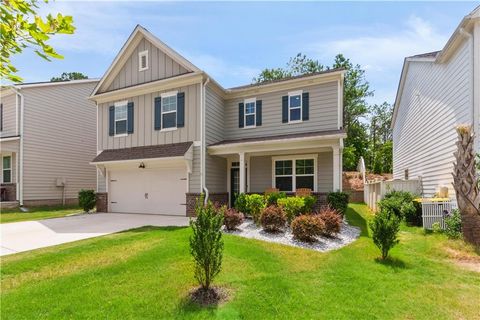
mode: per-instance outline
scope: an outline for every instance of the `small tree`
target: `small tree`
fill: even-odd
[[[193,232],[190,238],[190,250],[195,262],[195,277],[201,287],[200,290],[207,294],[210,290],[210,286],[214,278],[221,270],[224,243],[223,242],[221,228],[223,224],[223,215],[217,213],[213,204],[209,201],[207,205],[203,205],[203,197],[201,197],[197,203],[196,210],[197,219],[189,221]]]
[[[95,191],[93,190],[85,190],[83,189],[79,191],[78,198],[79,203],[80,207],[85,211],[83,212],[89,212],[94,208],[96,204],[96,200]]]
[[[373,220],[370,223],[370,227],[372,231],[372,236],[374,244],[380,249],[382,255],[382,259],[385,260],[386,259],[391,248],[400,242],[397,238],[397,235],[399,231],[400,223],[400,219],[393,213],[383,208],[381,211],[377,213]]]
[[[73,80],[77,80],[88,79],[88,76],[85,75],[80,72],[64,72],[58,77],[52,77],[50,81],[53,82],[69,81]]]

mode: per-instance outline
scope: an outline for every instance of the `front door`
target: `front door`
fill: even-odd
[[[239,169],[238,167],[236,168],[231,168],[231,176],[230,174],[231,180],[231,184],[230,197],[231,205],[232,207],[235,205],[236,195],[240,192],[239,185],[240,187],[239,180]]]

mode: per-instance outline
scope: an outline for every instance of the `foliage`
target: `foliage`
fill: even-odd
[[[241,194],[237,194],[234,206],[236,210],[245,214],[246,215],[250,213],[248,213],[247,202],[247,195],[243,193],[239,193]]]
[[[66,73],[68,72],[64,72],[58,77],[52,77],[50,81],[53,82],[69,81],[74,80],[88,79],[88,76],[85,75],[79,72],[72,72]]]
[[[444,231],[447,236],[452,239],[457,239],[462,237],[462,221],[460,213],[458,209],[456,209],[451,212],[450,216],[446,217],[445,220],[445,229]]]
[[[404,191],[398,191],[394,190],[393,192],[387,193],[383,199],[378,203],[380,208],[384,208],[389,211],[394,213],[400,220],[405,219],[408,224],[413,225],[418,225],[422,223],[421,218],[421,207],[419,211],[414,202],[415,197],[412,193]]]
[[[340,232],[342,220],[342,216],[338,212],[338,211],[329,206],[325,206],[318,212],[318,216],[324,223],[324,228],[322,233],[323,235],[331,237]]]
[[[344,170],[357,170],[358,161],[356,153],[356,147],[354,146],[346,146],[345,148],[344,146],[342,157]]]
[[[387,208],[381,208],[381,210],[376,214],[374,218],[370,223],[370,227],[372,231],[372,236],[374,244],[380,249],[383,261],[386,259],[391,248],[392,248],[399,243],[397,236],[400,226],[400,219]]]
[[[62,59],[63,57],[55,51],[55,49],[47,43],[54,34],[73,34],[75,28],[73,25],[73,18],[70,16],[64,16],[59,13],[55,16],[49,14],[43,18],[37,12],[39,9],[38,0],[10,0],[2,1],[0,8],[1,17],[0,21],[1,39],[0,57],[1,65],[0,75],[2,79],[7,79],[13,82],[21,82],[22,78],[17,75],[18,70],[13,64],[11,60],[13,55],[21,53],[27,47],[32,48],[36,54],[49,62],[51,58]],[[48,0],[43,1],[48,4]]]
[[[385,198],[378,202],[378,207],[379,205],[380,210],[384,210],[390,212],[396,216],[399,220],[403,220],[405,218],[404,217],[402,209],[403,202],[401,198],[397,197],[388,197],[390,198]]]
[[[290,223],[294,218],[302,213],[304,213],[303,210],[305,206],[305,202],[303,198],[301,197],[286,197],[288,198],[283,198],[278,200],[277,204],[284,209],[285,213],[286,213],[288,222]]]
[[[440,222],[437,221],[437,222],[432,223],[432,231],[435,233],[441,233],[443,232]]]
[[[258,194],[251,194],[246,196],[246,205],[248,214],[251,215],[251,216],[256,224],[259,224],[260,215],[262,211],[262,210],[265,206],[264,197]]]
[[[96,198],[95,191],[93,190],[87,190],[83,189],[79,191],[78,195],[78,199],[79,205],[84,211],[84,212],[90,212],[94,207],[95,209],[96,202]]]
[[[287,196],[285,192],[273,192],[265,195],[266,205],[268,206],[277,204],[278,199],[284,198],[288,197]]]
[[[190,238],[190,252],[194,259],[195,265],[195,278],[203,289],[208,290],[213,280],[221,270],[224,245],[222,237],[221,229],[223,222],[223,215],[217,214],[213,205],[210,201],[205,205],[203,205],[203,196],[197,201],[196,212],[196,219],[193,219],[189,222],[192,229],[192,234]]]
[[[225,227],[228,231],[232,231],[236,229],[244,220],[244,214],[240,212],[233,208],[227,208],[224,206],[221,211],[223,212],[224,218],[224,223]]]
[[[346,211],[348,204],[349,199],[349,195],[347,193],[337,191],[339,192],[332,192],[328,193],[327,197],[327,201],[328,205],[335,209],[341,214],[343,215]]]
[[[317,200],[318,199],[314,196],[310,196],[312,195],[303,197],[304,203],[303,213],[309,213],[313,212],[315,204],[316,204]]]
[[[402,200],[400,201],[411,202],[417,197],[411,193],[407,191],[400,191],[394,190],[386,194],[384,198],[399,198]]]
[[[392,173],[393,155],[393,149],[392,136],[391,121],[393,113],[393,106],[385,102],[380,105],[374,105],[369,108],[370,136],[369,139],[369,151],[367,157],[367,161],[370,165],[369,167],[375,174],[386,173]]]
[[[275,206],[274,204],[263,209],[260,218],[260,222],[264,230],[268,232],[276,232],[281,230],[285,227],[287,220],[285,213],[282,207]]]
[[[323,220],[316,215],[302,215],[297,217],[292,221],[291,226],[292,232],[295,239],[306,242],[313,242],[316,240],[315,237],[320,236],[324,231],[325,226]]]

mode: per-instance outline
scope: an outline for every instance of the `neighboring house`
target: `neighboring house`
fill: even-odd
[[[235,193],[252,192],[262,193],[269,188],[275,187],[292,193],[298,188],[310,188],[322,202],[327,192],[341,190],[342,154],[343,140],[346,136],[343,128],[343,84],[344,70],[330,70],[311,75],[228,89],[223,88],[209,76],[166,45],[141,26],[137,26],[91,95],[91,99],[97,103],[98,131],[97,141],[98,155],[92,162],[98,169],[98,193],[97,210],[102,211],[183,215],[192,214],[196,200],[202,192],[211,200],[233,204]]]
[[[424,196],[434,196],[441,186],[448,186],[450,196],[454,196],[452,173],[457,136],[455,129],[458,124],[471,124],[477,136],[476,150],[479,151],[480,89],[480,6],[465,17],[441,51],[417,55],[405,59],[397,94],[392,122],[393,134],[393,174],[396,179],[422,178]]]
[[[95,104],[87,99],[98,80],[90,80],[20,84],[2,88],[0,92],[1,104],[1,127],[0,140],[2,207],[18,205],[46,205],[76,202],[79,189],[94,189],[96,185],[96,171],[89,163],[96,153],[95,143],[96,137],[96,115]]]

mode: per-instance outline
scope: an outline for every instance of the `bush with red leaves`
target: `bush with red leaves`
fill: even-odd
[[[292,232],[295,239],[306,242],[312,242],[317,241],[315,237],[319,236],[323,233],[325,226],[324,222],[319,216],[315,215],[302,215],[297,217],[292,221],[291,226]]]
[[[342,220],[341,214],[336,210],[329,206],[321,207],[321,210],[316,214],[324,223],[324,229],[322,234],[326,236],[331,237],[335,235],[340,232]]]
[[[282,207],[272,205],[263,209],[260,218],[260,222],[264,230],[268,232],[277,232],[283,230],[287,222],[287,218],[285,213]]]
[[[244,214],[240,212],[233,208],[229,208],[224,210],[224,223],[225,227],[228,231],[232,231],[236,229],[244,220]]]

